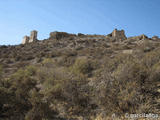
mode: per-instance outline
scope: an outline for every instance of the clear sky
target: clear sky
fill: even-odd
[[[123,29],[125,30],[128,37],[143,34],[145,34],[150,37],[154,35],[160,36],[160,0],[0,0],[0,45],[7,45],[20,44],[24,35],[29,35],[31,30],[38,30],[38,39],[44,39],[49,37],[49,33],[53,31],[62,31],[72,33],[99,34],[109,34],[114,28]]]

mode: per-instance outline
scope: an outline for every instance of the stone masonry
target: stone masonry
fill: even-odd
[[[51,32],[50,35],[49,39],[54,39],[58,40],[66,37],[75,36],[74,34],[69,34],[65,32],[60,32],[54,31],[56,32]]]
[[[39,33],[35,30],[31,31],[30,37],[28,36],[24,36],[23,39],[22,44],[25,44],[37,41],[37,33]]]
[[[37,34],[38,32],[36,30],[32,30],[34,31],[31,31],[29,42],[30,44],[30,42],[34,42],[37,41]]]
[[[114,31],[110,34],[112,34],[112,38],[113,36],[114,38],[122,40],[127,39],[127,37],[125,35],[125,31],[123,30],[118,30],[117,29],[113,30]]]
[[[29,36],[24,36],[23,39],[22,44],[30,43],[29,42],[29,38],[30,40]]]

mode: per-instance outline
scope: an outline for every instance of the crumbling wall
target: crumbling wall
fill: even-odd
[[[123,30],[118,30],[117,29],[113,30],[113,31],[110,35],[115,38],[121,40],[127,39],[126,34],[125,36],[125,31]]]
[[[50,35],[49,39],[54,39],[58,40],[66,37],[72,37],[77,35],[73,34],[69,34],[65,32],[59,32],[55,31],[57,32],[51,32]]]
[[[26,43],[36,42],[37,40],[37,36],[38,32],[35,30],[33,30],[32,32],[31,30],[30,37],[28,36],[24,36],[22,42],[22,44],[28,44]]]
[[[38,32],[36,30],[32,30],[34,31],[31,31],[29,42],[30,44],[30,42],[34,42],[37,41],[37,34]]]
[[[29,42],[30,37],[28,36],[24,36],[23,39],[22,44],[30,43]]]

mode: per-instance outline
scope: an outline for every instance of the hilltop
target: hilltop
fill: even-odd
[[[51,32],[49,38],[42,40],[37,40],[38,30],[31,31],[31,36],[24,36],[22,43],[23,44],[10,46],[0,46],[0,107],[0,119],[7,120],[11,120],[15,119],[20,120],[39,120],[43,119],[54,120],[58,120],[62,119],[67,120],[81,120],[86,119],[91,120],[102,119],[110,119],[113,113],[118,117],[122,119],[126,113],[150,113],[159,114],[160,96],[159,90],[160,84],[159,80],[160,70],[160,39],[157,35],[150,38],[143,34],[135,37],[126,37],[124,30],[118,30],[116,29],[108,35],[88,35],[80,33],[76,34],[72,34],[64,32]]]
[[[107,56],[112,58],[118,54],[122,53],[125,54],[133,54],[150,51],[158,48],[158,47],[160,43],[160,39],[156,36],[151,37],[153,38],[149,38],[145,35],[142,35],[126,38],[124,30],[119,30],[115,29],[111,34],[105,35],[87,35],[79,33],[80,34],[71,34],[64,32],[51,32],[50,35],[48,39],[40,40],[37,39],[37,31],[35,31],[35,30],[31,32],[31,37],[27,36],[24,36],[22,43],[23,44],[12,46],[0,46],[0,63],[3,64],[3,65],[5,69],[5,73],[8,75],[13,73],[18,69],[27,65],[30,64],[40,63],[42,61],[46,58],[60,59],[60,58],[65,56],[65,54],[75,54],[75,56],[79,57],[83,56],[92,58],[97,59],[102,58]],[[30,40],[28,39],[31,38]]]

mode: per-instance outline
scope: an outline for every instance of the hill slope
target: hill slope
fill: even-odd
[[[17,119],[34,120],[49,119],[47,120],[60,119],[70,120],[87,119],[91,120],[100,119],[110,119],[110,118],[114,112],[117,117],[124,119],[125,113],[150,113],[159,114],[159,89],[160,83],[159,79],[160,71],[160,39],[157,37],[149,38],[144,35],[129,38],[125,37],[124,31],[114,30],[110,35],[87,35],[79,34],[77,35],[60,32],[52,33],[48,39],[14,46],[0,46],[0,77],[0,118],[8,120]]]

